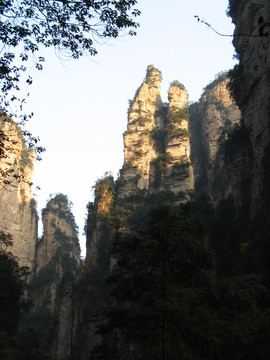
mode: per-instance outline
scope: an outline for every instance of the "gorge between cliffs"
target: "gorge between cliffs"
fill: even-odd
[[[35,151],[27,146],[22,131],[12,119],[2,112],[0,120],[1,151],[0,162],[0,253],[1,279],[0,312],[3,325],[0,332],[0,359],[45,360],[142,360],[147,359],[174,360],[226,360],[268,360],[270,339],[270,194],[269,190],[270,172],[270,3],[266,0],[230,0],[229,13],[236,27],[233,42],[240,63],[231,70],[221,73],[206,87],[198,102],[189,103],[188,90],[179,80],[171,80],[167,103],[161,100],[162,72],[153,65],[147,66],[145,78],[129,102],[126,130],[123,135],[124,145],[124,162],[116,180],[109,172],[96,181],[94,202],[88,202],[85,228],[86,238],[86,258],[81,260],[77,228],[68,196],[60,193],[51,198],[42,212],[43,236],[38,238],[38,216],[31,190],[35,159]],[[265,36],[258,35],[263,23]]]

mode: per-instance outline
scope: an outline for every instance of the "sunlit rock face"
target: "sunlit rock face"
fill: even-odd
[[[160,97],[161,77],[161,72],[152,65],[148,66],[145,80],[137,91],[134,98],[130,103],[130,107],[128,113],[128,123],[127,130],[124,134],[124,164],[121,173],[118,185],[118,197],[124,198],[139,190],[144,190],[148,192],[158,192],[162,190],[170,190],[176,194],[180,192],[187,192],[193,189],[193,182],[192,167],[190,166],[189,153],[188,115],[186,110],[188,103],[188,97],[183,85],[178,82],[173,82],[170,88],[168,98],[169,102],[168,106],[163,104]]]
[[[113,234],[110,228],[108,228],[108,219],[113,202],[114,201],[115,189],[114,181],[112,176],[107,176],[102,179],[98,180],[95,186],[95,199],[94,203],[89,203],[88,208],[88,215],[86,227],[87,232],[86,241],[86,253],[85,266],[87,271],[91,271],[101,266],[100,261],[102,261],[102,256],[101,254],[104,248],[108,249]],[[104,262],[106,257],[106,253],[103,253]]]
[[[8,249],[18,258],[19,265],[33,269],[35,261],[35,254],[37,234],[37,216],[35,200],[31,196],[31,190],[35,159],[35,151],[32,149],[27,149],[25,141],[22,132],[15,122],[2,113],[0,117],[0,175],[0,230],[13,236],[13,247]]]
[[[236,51],[239,57],[239,61],[240,65],[234,73],[234,84],[233,88],[236,101],[242,113],[243,120],[244,124],[248,131],[251,145],[252,161],[250,171],[251,185],[250,183],[251,203],[250,207],[252,216],[257,212],[265,201],[268,186],[269,170],[268,162],[270,151],[269,139],[270,101],[270,55],[269,36],[259,36],[270,32],[270,4],[268,0],[250,0],[242,1],[230,0],[230,14],[235,25],[235,36],[233,42]],[[243,33],[253,36],[236,36]]]
[[[234,157],[237,157],[237,161],[234,160],[234,165],[230,164],[233,169],[233,174],[229,164],[231,160],[226,152],[227,141],[233,131],[240,125],[241,113],[227,88],[228,82],[227,74],[224,73],[212,83],[207,86],[199,102],[190,108],[191,116],[190,126],[191,136],[191,156],[194,169],[196,182],[195,188],[199,191],[205,191],[209,197],[213,205],[217,205],[222,199],[226,199],[228,196],[233,195],[237,198],[237,190],[233,184],[237,176],[241,176],[242,168],[239,168],[243,155],[241,150],[238,154],[234,153]],[[238,165],[235,167],[236,161]]]

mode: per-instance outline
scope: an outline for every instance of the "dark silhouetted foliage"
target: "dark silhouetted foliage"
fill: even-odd
[[[1,231],[0,234],[0,307],[0,359],[9,359],[14,360],[19,359],[19,352],[16,338],[20,315],[23,303],[22,302],[22,298],[25,288],[25,280],[28,273],[28,268],[19,266],[17,260],[7,249],[12,246],[12,236]]]

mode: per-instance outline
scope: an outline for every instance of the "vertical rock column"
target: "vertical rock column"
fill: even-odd
[[[98,262],[101,258],[100,253],[104,249],[108,250],[110,238],[113,234],[113,229],[110,225],[110,211],[114,201],[115,189],[114,181],[112,176],[107,176],[102,179],[98,180],[95,187],[95,202],[88,205],[87,233],[85,266],[87,271],[91,271],[102,265]],[[108,242],[105,245],[104,242]]]
[[[37,237],[37,214],[35,205],[35,201],[31,196],[31,190],[35,159],[35,151],[32,149],[27,149],[21,130],[13,120],[2,113],[0,119],[1,152],[0,157],[0,230],[13,236],[13,247],[9,249],[18,259],[20,266],[28,266],[32,271],[35,261],[35,253]]]
[[[167,134],[165,142],[165,151],[168,156],[168,162],[169,162],[167,170],[163,180],[164,187],[167,187],[176,194],[180,192],[186,192],[194,188],[193,169],[190,160],[190,147],[188,125],[189,116],[188,109],[188,96],[184,86],[177,81],[174,81],[171,85],[169,90],[168,97],[169,103],[167,113],[167,124],[165,128]]]
[[[124,135],[124,163],[118,183],[117,192],[120,199],[136,193],[140,190],[144,190],[148,193],[164,191],[170,191],[178,196],[181,192],[182,200],[189,199],[188,193],[194,188],[193,182],[193,170],[190,161],[190,151],[188,125],[189,114],[187,109],[188,103],[188,96],[184,86],[177,81],[172,82],[169,92],[169,103],[168,107],[162,104],[160,94],[161,76],[159,70],[152,65],[149,65],[147,70],[146,79],[138,90],[130,106],[128,118],[128,128]]]
[[[43,354],[50,354],[52,359],[59,360],[67,359],[70,355],[72,346],[77,328],[77,321],[78,317],[74,302],[75,293],[74,288],[74,281],[78,279],[81,264],[80,257],[80,248],[77,234],[75,221],[70,209],[70,204],[67,197],[62,194],[58,194],[48,202],[46,208],[42,211],[42,216],[44,231],[42,239],[38,242],[36,264],[36,270],[29,288],[29,297],[32,302],[31,313],[25,315],[30,326],[36,326],[36,322],[42,324],[42,328],[36,333],[37,339],[40,344],[39,351]],[[46,334],[45,340],[44,333]]]
[[[118,194],[121,199],[137,190],[149,189],[149,184],[151,161],[157,157],[157,151],[153,146],[153,142],[150,135],[151,130],[156,126],[160,127],[162,124],[162,118],[157,115],[158,111],[162,109],[162,104],[160,95],[161,79],[160,71],[152,65],[148,66],[145,80],[138,90],[131,104],[128,115],[128,125],[127,130],[124,134],[124,165],[121,171],[121,175]]]

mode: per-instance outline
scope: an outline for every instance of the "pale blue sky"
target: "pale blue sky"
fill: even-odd
[[[162,100],[167,102],[167,92],[170,82],[177,79],[186,86],[191,101],[198,101],[203,89],[220,71],[232,68],[235,62],[232,58],[234,51],[231,38],[221,37],[194,19],[194,14],[204,18],[220,32],[232,34],[234,28],[226,14],[227,0],[165,0],[138,0],[138,7],[143,13],[138,20],[141,26],[136,37],[122,37],[103,45],[98,45],[99,55],[93,58],[86,58],[75,61],[62,62],[55,56],[53,51],[46,51],[46,60],[43,72],[33,73],[34,82],[30,89],[30,96],[26,107],[36,115],[29,125],[30,130],[41,138],[41,143],[47,150],[43,156],[43,160],[36,165],[34,183],[42,188],[36,192],[39,210],[44,207],[50,194],[61,192],[67,195],[74,205],[73,212],[82,233],[86,212],[86,204],[93,199],[92,187],[97,179],[103,175],[105,171],[111,171],[116,176],[123,163],[123,142],[122,133],[126,130],[128,99],[132,99],[136,90],[144,79],[147,66],[151,63],[163,73]],[[84,248],[85,238],[81,236],[81,244]]]

